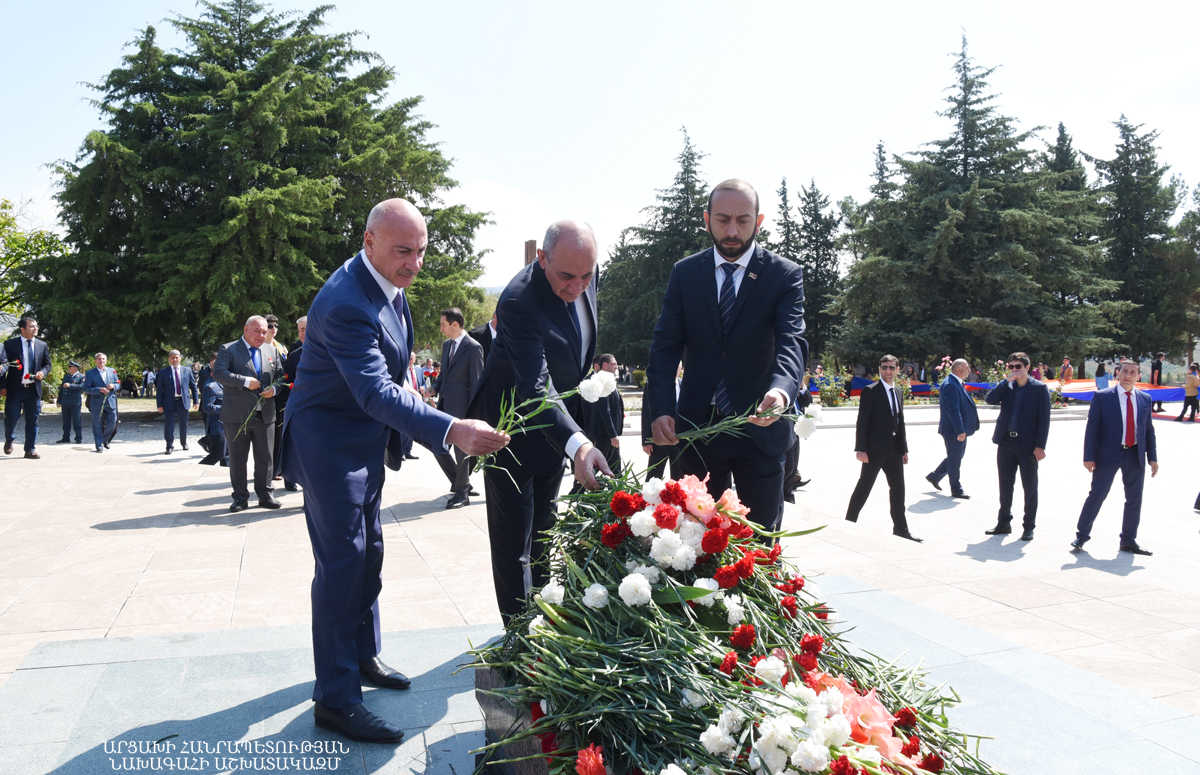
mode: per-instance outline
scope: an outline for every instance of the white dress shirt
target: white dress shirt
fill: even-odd
[[[894,417],[897,415],[900,406],[902,402],[901,395],[895,383],[889,385],[881,380],[881,382],[888,393],[888,402],[889,408]]]
[[[456,354],[458,349],[461,344],[463,339],[468,335],[464,329],[458,337],[450,340],[453,344],[448,355],[447,363],[443,364],[443,370],[449,366],[449,362],[453,359]]]
[[[714,246],[714,262],[717,286],[718,302],[720,297],[720,291],[725,281],[726,273],[721,267],[730,263],[735,264],[739,267],[733,274],[734,293],[735,297],[739,291],[749,263],[754,253],[755,243],[752,241],[748,249],[735,262],[729,262]]]

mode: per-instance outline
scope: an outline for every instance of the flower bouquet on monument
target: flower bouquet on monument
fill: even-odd
[[[817,587],[788,565],[776,540],[815,531],[767,533],[746,519],[748,513],[731,490],[715,501],[697,477],[641,482],[628,472],[601,491],[569,496],[546,540],[550,579],[495,643],[473,651],[477,695],[487,720],[488,743],[478,752],[479,766],[495,772],[564,775],[794,775],[823,772],[838,775],[920,775],[924,773],[995,773],[976,756],[978,740],[951,728],[944,711],[959,698],[948,688],[930,685],[921,670],[854,652]]]

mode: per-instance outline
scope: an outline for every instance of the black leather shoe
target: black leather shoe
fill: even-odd
[[[1012,533],[1011,527],[1006,525],[1004,526],[998,525],[990,529],[986,530],[984,534],[991,535],[1006,535]]]
[[[446,509],[460,509],[470,504],[469,496],[465,494],[454,494],[446,503]]]
[[[25,452],[24,458],[29,459],[40,459],[40,454],[33,450]]]
[[[54,443],[59,444],[64,444],[69,443],[69,439],[65,438],[59,440]]]
[[[941,491],[942,489],[940,485],[937,481],[933,479],[932,475],[926,475],[926,481],[938,491]]]
[[[173,448],[169,447],[167,447],[164,454],[169,455],[173,453]]]
[[[910,531],[906,531],[902,532],[894,531],[893,535],[904,538],[908,540],[920,543],[924,540],[913,535],[912,535]]]
[[[481,497],[481,494],[472,487],[471,487],[468,493],[469,497]]]
[[[181,443],[181,449],[185,451],[189,451],[189,445],[185,443]]]
[[[794,486],[796,489],[803,487],[809,483],[811,479],[807,480],[803,480],[797,479]]]
[[[108,442],[104,442],[103,445],[104,449],[108,449],[110,448],[110,444]]]
[[[382,688],[401,689],[408,689],[412,683],[406,676],[383,663],[377,655],[373,659],[359,661],[359,666],[361,678],[374,685]]]
[[[11,454],[13,450],[13,442],[6,442],[4,446],[4,453],[7,455]]]
[[[960,492],[958,493],[952,493],[951,498],[968,500],[972,497],[964,492]]]
[[[235,513],[239,512],[248,508],[248,501],[244,500],[235,500],[229,508],[229,511]]]
[[[258,507],[269,509],[277,509],[281,508],[282,504],[272,496],[258,499]]]
[[[419,457],[411,454],[410,454],[402,456],[404,460],[414,460],[419,459]]]
[[[376,743],[399,743],[405,736],[400,729],[372,713],[361,703],[345,708],[337,709],[329,708],[316,701],[314,705],[314,721],[317,726],[337,732],[354,741]]]
[[[1082,539],[1076,538],[1071,544],[1074,552],[1083,551],[1084,546],[1088,539]]]
[[[1025,529],[1022,534],[1020,540],[1025,541],[1029,541],[1033,540],[1034,536],[1034,532],[1031,528],[1029,529]]]
[[[285,489],[292,492],[299,491],[300,487],[297,483],[285,480]]]
[[[794,492],[790,491],[783,495],[783,500],[788,503],[794,504],[796,502]]]
[[[1131,553],[1137,555],[1148,556],[1152,556],[1153,553],[1140,547],[1137,543],[1133,543],[1131,544],[1124,544],[1119,547],[1120,551]]]

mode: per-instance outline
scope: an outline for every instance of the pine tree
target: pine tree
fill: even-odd
[[[819,357],[825,354],[828,343],[832,336],[837,317],[831,307],[839,288],[837,237],[840,219],[829,211],[830,199],[820,192],[813,179],[808,188],[801,186],[802,197],[797,209],[800,217],[799,236],[800,249],[797,259],[804,272],[806,337],[812,354]]]
[[[431,221],[427,267],[412,288],[418,338],[435,335],[440,306],[451,301],[465,307],[482,301],[482,293],[469,287],[483,270],[471,242],[485,215],[441,206],[440,193],[457,184],[448,176],[450,162],[426,136],[432,125],[416,116],[420,96],[384,104],[395,75],[376,55],[353,47],[352,34],[322,34],[327,5],[304,15],[274,13],[253,0],[202,1],[198,18],[175,16],[169,23],[184,36],[182,50],[167,53],[157,46],[155,28],[145,27],[121,65],[95,86],[108,128],[88,134],[76,161],[59,164],[63,187],[58,197],[70,254],[35,264],[22,286],[47,330],[88,350],[124,351],[152,357],[173,346],[196,355],[234,337],[248,315],[272,312],[287,320],[302,315],[327,276],[360,248],[366,216],[374,203],[396,195],[414,200]]]
[[[1086,188],[1086,173],[1074,149],[1071,136],[1066,133],[1064,124],[1060,122],[1055,143],[1049,150],[1045,165],[1050,171],[1065,175],[1058,185],[1059,190],[1081,191]]]
[[[650,217],[643,225],[624,229],[601,274],[598,294],[599,318],[598,348],[613,353],[622,363],[640,365],[647,364],[653,331],[661,310],[662,300],[673,264],[711,244],[704,225],[703,212],[706,204],[707,186],[699,167],[703,154],[694,148],[687,133],[684,129],[684,147],[677,159],[679,167],[671,187],[658,190],[658,204],[645,208]]]
[[[778,213],[778,240],[768,243],[767,248],[783,257],[793,261],[798,261],[802,250],[801,239],[801,227],[792,216],[790,199],[786,177],[782,177],[780,188],[776,192],[779,198]]]

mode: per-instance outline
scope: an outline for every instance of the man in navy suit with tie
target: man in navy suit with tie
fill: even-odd
[[[945,476],[949,476],[952,498],[970,499],[963,490],[960,478],[960,468],[968,439],[979,427],[978,413],[974,403],[965,389],[965,380],[971,368],[965,359],[957,359],[952,363],[950,371],[939,387],[939,405],[940,411],[938,432],[943,438],[946,449],[946,457],[933,472],[926,477],[936,490],[941,490],[940,481]]]
[[[509,437],[476,420],[457,420],[426,405],[414,391],[401,386],[413,343],[413,326],[404,291],[421,269],[428,240],[425,217],[408,201],[393,199],[377,204],[368,217],[362,250],[331,275],[310,307],[304,348],[287,405],[282,443],[284,476],[304,487],[304,509],[315,560],[315,575],[312,587],[312,627],[316,680],[313,694],[315,723],[362,742],[399,742],[404,733],[363,706],[362,680],[384,688],[408,689],[409,679],[382,662],[378,596],[382,587],[383,541],[379,512],[385,464],[398,470],[401,431],[434,448],[455,445],[471,456],[500,451]]]
[[[181,352],[173,349],[168,356],[169,365],[159,372],[156,379],[157,412],[164,415],[164,436],[166,444],[165,454],[173,454],[176,425],[178,422],[180,445],[183,450],[188,450],[187,437],[188,418],[191,405],[191,395],[196,389],[196,373],[190,368],[181,366]]]
[[[109,443],[114,434],[117,420],[117,391],[119,387],[119,380],[115,371],[106,367],[107,356],[103,353],[97,353],[94,357],[95,367],[86,373],[82,392],[89,397],[89,407],[92,417],[92,427],[96,452],[100,453],[109,448]]]
[[[753,241],[763,220],[756,191],[745,181],[734,179],[720,183],[712,190],[704,216],[714,246],[674,264],[651,345],[647,378],[655,418],[651,426],[655,445],[678,445],[677,430],[705,426],[749,411],[782,413],[792,406],[799,390],[807,356],[804,334],[802,268],[761,247]],[[778,529],[782,516],[785,457],[795,431],[792,422],[777,423],[775,417],[754,417],[743,436],[723,435],[709,442],[690,445],[680,453],[675,467],[679,474],[709,475],[708,491],[717,498],[736,480],[740,501],[750,509],[749,518],[770,530]],[[687,362],[677,400],[674,377],[681,359]]]
[[[1089,410],[1084,442],[1084,466],[1092,475],[1091,489],[1083,506],[1077,527],[1077,538],[1071,544],[1079,552],[1091,536],[1091,528],[1119,470],[1126,492],[1119,551],[1149,556],[1151,552],[1140,547],[1136,539],[1139,524],[1146,462],[1150,465],[1152,478],[1158,474],[1156,439],[1151,416],[1152,403],[1148,394],[1134,389],[1140,374],[1139,362],[1131,359],[1122,362],[1118,372],[1119,385],[1097,392],[1094,396]]]
[[[1001,406],[993,436],[996,446],[1000,504],[996,526],[984,532],[989,535],[1011,534],[1012,506],[1017,471],[1020,471],[1024,500],[1023,529],[1021,540],[1033,540],[1038,506],[1038,468],[1045,455],[1050,419],[1050,393],[1045,383],[1029,376],[1030,359],[1025,352],[1014,352],[1007,359],[1008,375],[987,396],[987,404]]]
[[[39,459],[40,455],[35,451],[41,407],[43,381],[50,371],[51,363],[48,347],[44,341],[37,339],[38,325],[34,318],[26,316],[18,320],[19,335],[4,342],[4,359],[9,364],[0,392],[0,397],[6,397],[5,408],[5,438],[4,451],[6,455],[12,453],[16,424],[23,410],[26,418],[25,423],[24,458]]]

